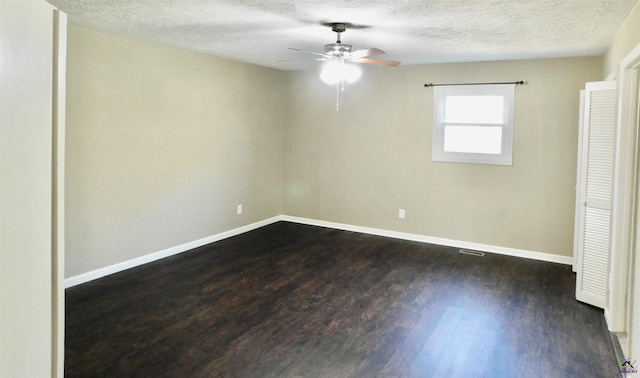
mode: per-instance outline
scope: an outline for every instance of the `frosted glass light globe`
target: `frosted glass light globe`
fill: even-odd
[[[327,84],[334,85],[344,80],[350,83],[357,81],[361,76],[362,71],[358,67],[339,61],[329,61],[324,67],[321,72],[320,76],[321,80]]]

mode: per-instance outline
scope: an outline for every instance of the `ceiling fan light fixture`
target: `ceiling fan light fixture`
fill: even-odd
[[[323,82],[327,84],[334,85],[344,81],[351,83],[356,82],[361,76],[362,72],[360,68],[354,65],[347,64],[343,61],[333,60],[326,63],[321,72],[320,77]]]

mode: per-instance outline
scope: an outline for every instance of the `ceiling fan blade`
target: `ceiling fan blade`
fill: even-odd
[[[354,59],[349,59],[350,61],[358,63],[371,64],[381,65],[388,66],[396,66],[400,65],[401,62],[397,61],[391,61],[374,59],[366,58],[358,58]]]
[[[367,49],[363,49],[354,51],[350,53],[350,56],[354,58],[363,58],[371,56],[384,54],[386,53],[382,50],[375,48],[371,48]]]
[[[322,53],[311,52],[302,50],[297,48],[288,48],[288,49],[300,52],[309,54],[318,55],[323,57],[327,57],[327,55]]]

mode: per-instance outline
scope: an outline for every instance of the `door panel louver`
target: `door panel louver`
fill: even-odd
[[[587,207],[585,213],[585,228],[583,246],[583,256],[581,270],[582,271],[581,290],[592,293],[602,298],[606,297],[608,262],[609,232],[610,215],[608,210],[592,208]]]
[[[584,118],[582,147],[578,150],[582,151],[581,184],[579,189],[580,201],[578,236],[578,259],[576,299],[603,308],[606,304],[608,285],[612,185],[613,180],[616,104],[615,82],[587,83],[585,93]]]
[[[590,199],[598,199],[610,201],[612,184],[614,148],[615,94],[615,90],[604,90],[599,92],[591,92],[589,112],[586,119],[589,123],[588,128],[587,153],[588,155],[586,176],[587,180],[586,187],[586,196]]]

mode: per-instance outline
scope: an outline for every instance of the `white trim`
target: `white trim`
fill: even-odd
[[[631,259],[630,252],[633,248],[635,207],[636,180],[637,136],[637,96],[638,90],[637,83],[640,66],[640,43],[623,60],[619,66],[618,91],[618,116],[616,132],[616,153],[614,167],[612,219],[609,279],[609,294],[607,304],[607,322],[610,332],[626,332],[628,327],[629,308],[627,303],[628,299],[630,266]]]
[[[163,250],[109,266],[65,279],[65,289],[97,279],[112,274],[142,265],[191,250],[195,248],[248,232],[277,222],[281,220],[281,216],[277,216],[237,228],[176,246]]]
[[[67,28],[67,14],[55,8],[53,12],[54,22],[54,53],[58,54],[54,58],[54,78],[55,92],[53,97],[54,105],[53,135],[55,139],[53,143],[53,218],[52,242],[53,250],[52,258],[53,262],[52,321],[53,342],[52,347],[52,378],[64,377],[65,307],[64,277],[65,245],[65,172],[66,128],[66,108]]]
[[[572,257],[533,251],[468,242],[416,234],[406,233],[387,230],[352,225],[311,219],[284,215],[282,215],[281,220],[290,222],[356,232],[393,238],[447,246],[458,248],[470,249],[511,256],[531,259],[568,265],[572,265]]]
[[[610,330],[612,329],[612,323],[611,325],[612,320],[611,318],[611,314],[608,308],[604,308],[604,316],[605,322],[607,326],[607,329]]]
[[[582,209],[582,204],[581,200],[582,194],[581,190],[582,182],[582,158],[584,118],[585,96],[585,89],[579,91],[580,98],[579,109],[578,151],[577,158],[577,170],[575,192],[574,234],[573,251],[573,262],[572,271],[577,273],[580,253],[580,249],[578,248],[580,241],[579,235],[580,235],[581,222],[579,221]]]
[[[358,226],[285,215],[280,215],[248,225],[163,250],[136,258],[65,279],[65,289],[148,263],[191,250],[195,248],[241,234],[281,221],[317,226],[399,239],[481,251],[548,262],[558,263],[568,265],[572,265],[572,257],[526,250],[495,246],[477,243],[453,240],[443,238]]]
[[[432,147],[432,160],[439,162],[490,164],[511,166],[513,153],[514,104],[515,84],[501,84],[499,85],[480,85],[444,86],[434,88],[434,112]],[[471,96],[475,97],[490,96],[498,96],[504,98],[504,105],[501,123],[453,123],[445,121],[445,111],[447,98],[453,96]],[[445,151],[446,137],[445,130],[449,127],[484,127],[499,128],[501,137],[500,153],[496,154],[490,153],[457,152]]]

